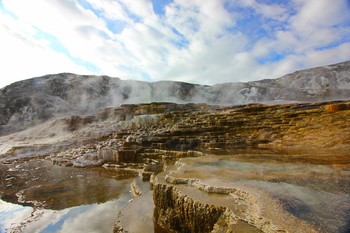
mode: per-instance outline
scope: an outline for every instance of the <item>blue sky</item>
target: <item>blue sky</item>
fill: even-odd
[[[204,84],[250,81],[268,78],[276,78],[296,70],[350,60],[350,0],[176,0],[31,0],[0,0],[0,61],[2,69],[0,88],[16,81],[42,75],[63,72],[100,75],[148,81],[173,80]]]

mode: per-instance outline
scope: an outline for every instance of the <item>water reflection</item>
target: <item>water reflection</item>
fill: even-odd
[[[350,228],[349,224],[350,220],[350,171],[349,156],[346,154],[337,154],[329,153],[317,154],[320,157],[314,160],[315,154],[244,154],[207,156],[195,158],[189,158],[181,159],[176,170],[171,172],[170,176],[176,179],[195,179],[199,180],[201,184],[214,187],[218,187],[233,188],[238,187],[259,190],[279,201],[282,205],[283,209],[306,222],[328,232],[349,232]],[[189,193],[196,198],[207,198],[206,194],[196,191],[194,187],[180,185],[178,188],[182,191]],[[229,198],[218,196],[216,201],[211,204],[219,204],[230,205],[230,200],[225,204],[225,200]],[[278,218],[278,216],[272,216]]]
[[[0,172],[1,183],[0,192],[1,197],[0,208],[0,232],[39,232],[113,232],[113,227],[118,209],[125,205],[131,197],[129,191],[129,186],[133,179],[137,174],[134,172],[122,171],[124,172],[112,171],[108,171],[102,168],[90,169],[82,169],[52,165],[49,161],[41,160],[8,165],[0,165]]]
[[[57,211],[53,210],[42,209],[36,211],[40,212],[37,217],[33,217],[34,207],[28,207],[0,201],[0,220],[1,218],[0,232],[20,232],[37,233],[60,232],[65,233],[88,232],[98,233],[113,232],[113,227],[118,211],[127,202],[130,196],[126,193],[118,199],[113,200],[100,204],[84,205]]]
[[[0,165],[0,232],[113,232],[113,226],[119,211],[123,208],[124,212],[119,220],[124,228],[133,232],[144,232],[146,228],[147,222],[152,220],[153,209],[152,194],[148,189],[148,183],[144,185],[143,195],[125,206],[131,198],[129,191],[129,185],[136,176],[135,172],[125,172],[109,171],[102,168],[84,169],[56,166],[45,160],[38,160],[8,165]],[[349,232],[350,212],[350,173],[349,156],[345,154],[323,154],[273,153],[264,151],[258,154],[248,150],[244,153],[239,153],[232,155],[214,155],[195,158],[185,158],[180,161],[181,166],[171,173],[172,177],[198,179],[204,183],[212,186],[229,187],[252,187],[270,195],[283,204],[284,210],[303,220],[328,232]],[[188,190],[192,197],[205,198],[212,200],[213,204],[226,206],[227,202],[233,205],[229,195],[223,196],[210,194],[207,198],[201,191],[185,186],[182,191]],[[140,224],[133,224],[136,220]]]
[[[3,200],[14,203],[18,202],[25,205],[45,207],[47,209],[59,210],[75,206],[97,203],[102,203],[118,197],[125,189],[128,189],[132,178],[138,175],[134,172],[128,172],[108,171],[102,168],[90,169],[81,169],[69,167],[65,167],[53,165],[48,161],[32,161],[11,165],[1,166],[1,185],[0,194]]]

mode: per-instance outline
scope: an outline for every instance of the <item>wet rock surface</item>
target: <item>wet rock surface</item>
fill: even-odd
[[[263,152],[259,155],[256,151],[253,159],[247,158],[242,154],[228,155],[210,155],[201,157],[180,159],[173,168],[159,175],[154,183],[155,221],[163,227],[180,232],[328,232],[345,232],[349,230],[347,223],[350,218],[349,212],[350,208],[350,191],[347,184],[350,177],[349,165],[342,168],[332,167],[328,165],[313,164],[312,158],[307,164],[298,162],[292,154],[287,154]],[[212,216],[213,222],[207,221],[187,221],[192,230],[181,230],[179,220],[190,211],[192,214],[216,211],[218,206],[222,208],[216,217]],[[278,161],[255,160],[263,154],[263,160],[267,157],[283,157]],[[199,227],[206,227],[206,230],[194,231]],[[324,154],[325,157],[332,157],[334,154]],[[183,207],[176,206],[179,201]]]
[[[1,196],[11,202],[19,202],[16,193],[23,191],[27,173],[18,183],[11,171],[13,167],[40,159],[50,164],[74,171],[81,169],[104,171],[116,177],[138,176],[131,189],[138,194],[125,208],[130,213],[137,213],[143,202],[147,203],[142,211],[148,216],[150,209],[155,220],[148,227],[156,232],[343,232],[349,231],[350,190],[349,186],[350,142],[350,111],[345,107],[349,102],[336,101],[300,104],[270,105],[255,104],[232,106],[217,106],[202,104],[180,104],[168,103],[128,104],[115,108],[107,108],[94,115],[70,118],[73,120],[56,119],[23,131],[0,137],[1,154],[0,161],[6,169],[2,170]],[[136,228],[129,219],[130,215],[122,211],[115,231],[143,232],[140,224]],[[56,192],[60,198],[61,193],[70,192],[68,186],[54,186],[45,198],[50,199]],[[23,202],[41,199],[39,188],[36,192],[26,191]],[[140,214],[134,221],[147,222]],[[43,182],[39,180],[27,185],[34,186]],[[53,209],[58,201],[54,198],[51,204]],[[90,189],[102,188],[97,184]],[[103,195],[92,191],[92,195]],[[313,196],[325,202],[316,201]],[[149,181],[153,190],[148,189]]]

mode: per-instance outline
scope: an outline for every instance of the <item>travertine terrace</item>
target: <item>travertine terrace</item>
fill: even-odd
[[[151,179],[153,191],[142,191],[139,181],[131,185],[137,198],[144,198],[153,192],[155,227],[155,231],[183,232],[242,232],[242,228],[247,232],[345,232],[347,228],[349,200],[349,180],[350,112],[346,101],[301,104],[270,105],[256,104],[233,106],[214,106],[203,104],[190,104],[156,103],[132,105],[123,105],[117,108],[108,108],[88,117],[76,116],[53,121],[46,127],[40,129],[45,138],[49,134],[52,125],[59,125],[65,129],[65,136],[55,143],[35,145],[25,145],[25,141],[40,140],[40,138],[31,138],[23,132],[19,132],[17,140],[22,140],[23,146],[13,147],[2,155],[2,162],[9,163],[16,161],[35,159],[39,157],[61,166],[88,167],[102,166],[109,170],[117,170],[137,172],[144,181]],[[342,207],[333,213],[341,220],[326,227],[316,220],[318,211],[306,211],[315,207],[302,198],[303,194],[292,196],[281,191],[285,187],[294,188],[302,193],[315,192],[330,201],[327,205],[331,213],[339,204],[335,200],[342,201]],[[122,213],[115,231],[126,231],[130,225],[122,226],[128,213]],[[264,164],[263,168],[251,171],[238,170],[242,164],[249,163],[251,167]],[[16,193],[16,188],[3,192],[8,196]],[[202,163],[210,167],[200,169]],[[223,160],[224,168],[217,167]],[[274,172],[275,166],[283,168]],[[184,159],[193,156],[194,160]],[[228,167],[224,164],[237,164]],[[274,185],[283,183],[284,187]],[[207,174],[208,169],[213,173]],[[138,208],[133,205],[130,209]],[[315,220],[315,224],[309,223]]]

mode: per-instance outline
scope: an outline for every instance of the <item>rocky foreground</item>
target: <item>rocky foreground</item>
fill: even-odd
[[[135,229],[135,222],[130,223],[130,212],[135,214],[144,212],[147,217],[139,217],[142,224],[151,226],[148,230],[159,232],[348,232],[350,219],[350,106],[349,102],[338,101],[301,104],[269,105],[255,104],[232,106],[218,106],[202,104],[181,104],[167,103],[129,104],[114,108],[106,108],[93,115],[65,117],[51,120],[20,132],[0,137],[1,163],[6,164],[41,158],[61,166],[70,166],[79,168],[102,167],[108,170],[118,170],[138,172],[140,177],[131,186],[136,199],[117,219],[115,231],[144,232],[145,228]],[[17,189],[2,189],[2,196],[15,195]],[[152,191],[142,181],[151,180]],[[317,204],[312,196],[324,201]],[[1,185],[7,185],[6,180]]]

